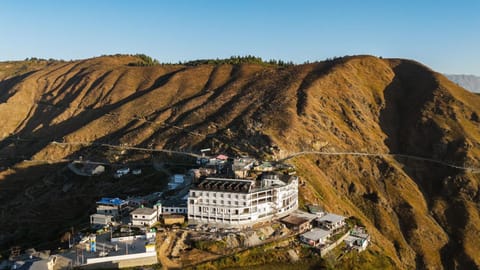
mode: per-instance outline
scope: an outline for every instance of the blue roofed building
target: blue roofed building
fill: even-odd
[[[105,215],[109,215],[114,217],[116,218],[128,214],[128,209],[127,211],[128,203],[128,202],[119,198],[101,198],[100,200],[96,202],[97,208],[97,214]]]

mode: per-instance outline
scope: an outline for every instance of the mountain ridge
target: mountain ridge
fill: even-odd
[[[130,62],[139,61],[135,56],[108,56],[77,61],[52,63],[35,63],[24,68],[21,63],[0,63],[0,109],[2,132],[0,155],[9,158],[0,174],[1,217],[12,217],[17,213],[26,220],[38,219],[53,202],[48,201],[53,197],[74,209],[75,214],[64,211],[51,217],[71,224],[86,214],[81,211],[89,205],[81,200],[107,194],[104,187],[118,188],[114,183],[72,183],[72,189],[78,194],[72,195],[61,191],[65,184],[61,175],[38,174],[33,180],[26,177],[33,172],[52,172],[50,167],[42,165],[35,167],[25,163],[23,159],[42,160],[83,157],[108,160],[108,155],[95,147],[81,146],[60,147],[51,141],[125,144],[158,149],[198,150],[206,147],[232,154],[247,154],[260,157],[277,158],[296,152],[307,150],[397,153],[434,158],[445,162],[472,167],[480,167],[480,131],[479,127],[480,97],[464,90],[440,74],[415,61],[399,59],[382,59],[371,56],[354,56],[307,64],[281,67],[255,64],[185,66],[181,65],[129,66]],[[468,268],[479,266],[478,247],[473,239],[480,232],[479,203],[479,175],[422,161],[414,161],[400,157],[307,156],[292,159],[307,186],[299,188],[302,201],[323,204],[327,210],[359,217],[371,232],[374,240],[372,248],[365,256],[386,257],[393,268]],[[31,233],[32,228],[13,222],[0,222],[2,227],[12,229],[17,226]],[[14,234],[0,236],[0,245],[13,244]],[[28,141],[12,143],[13,138],[23,138]],[[99,190],[88,195],[88,186]],[[24,194],[31,185],[35,192]],[[62,229],[58,229],[43,228],[52,233]],[[61,166],[54,165],[55,171],[62,171]],[[68,199],[80,204],[75,208]]]
[[[471,92],[480,93],[480,76],[461,74],[445,74],[446,77],[460,86],[471,91]]]

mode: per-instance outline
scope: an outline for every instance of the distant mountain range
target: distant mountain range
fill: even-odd
[[[452,81],[456,83],[462,87],[473,92],[480,93],[480,78],[479,76],[469,75],[463,75],[461,74],[457,75],[449,74],[445,74],[446,77]]]

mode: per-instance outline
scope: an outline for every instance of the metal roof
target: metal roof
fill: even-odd
[[[108,205],[119,206],[127,203],[126,201],[119,198],[101,198],[100,200],[96,202],[97,204]]]
[[[304,237],[304,238],[316,241],[323,239],[329,236],[330,234],[330,232],[322,229],[316,228],[313,229],[301,235]]]
[[[143,207],[145,208],[138,208],[131,212],[130,214],[133,215],[151,215],[155,213],[156,213],[156,211],[155,209],[149,208]]]
[[[345,220],[345,217],[343,216],[338,215],[330,213],[329,213],[324,216],[320,218],[316,219],[319,221],[325,221],[333,223],[341,222],[341,221]]]

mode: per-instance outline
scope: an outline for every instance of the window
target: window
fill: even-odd
[[[192,197],[195,197],[195,192],[192,192]]]

